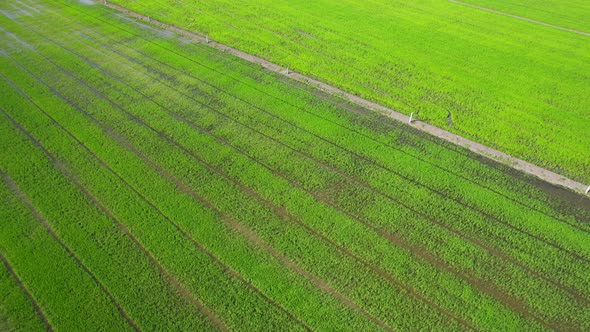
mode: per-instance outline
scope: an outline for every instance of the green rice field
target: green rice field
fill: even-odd
[[[17,0],[0,2],[0,292],[0,331],[335,331],[410,330],[459,331],[467,330],[530,331],[555,330],[583,331],[590,329],[590,198],[547,184],[387,118],[171,32],[138,21],[92,1]],[[564,66],[586,68],[583,42],[566,34],[567,43],[581,47]],[[575,75],[588,75],[581,71],[564,77],[563,94],[555,103],[569,104]],[[566,136],[559,144],[565,149],[584,149],[589,142]],[[568,171],[579,173],[589,158],[571,159]],[[468,113],[456,113],[457,132],[473,130],[461,120]],[[168,2],[139,1],[129,7],[151,4],[154,11]],[[228,30],[218,29],[210,35],[231,40]],[[438,110],[420,110],[437,124]],[[356,75],[362,63],[351,61],[350,75]],[[303,60],[312,53],[301,53],[300,69],[310,64]],[[508,144],[511,138],[500,135],[499,144]],[[234,9],[228,7],[219,12],[230,16]],[[318,77],[328,67],[317,65]],[[526,99],[514,98],[516,104],[528,104]],[[359,80],[345,80],[360,89]],[[169,21],[181,11],[170,11]]]
[[[239,1],[217,0],[113,0],[114,3],[167,23],[209,36],[215,40],[310,76],[408,115],[412,112],[421,120],[546,168],[583,183],[590,183],[590,140],[588,136],[590,116],[590,1],[538,0],[467,0],[463,2],[571,29],[583,30],[586,36],[467,6],[455,0],[392,0],[341,0]]]

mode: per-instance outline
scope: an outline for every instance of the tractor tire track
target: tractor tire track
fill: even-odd
[[[29,300],[38,316],[42,321],[47,331],[53,332],[54,330],[52,326],[49,322],[43,311],[37,302],[29,291],[15,272],[11,265],[10,265],[8,261],[4,256],[2,252],[0,252],[0,261],[2,261],[9,273],[14,279],[18,285],[21,290]],[[3,177],[6,174],[0,171]]]
[[[288,316],[310,332],[311,328],[301,321],[290,312],[270,298],[250,282],[245,279],[239,274],[224,263],[216,256],[206,248],[195,240],[185,231],[175,223],[163,212],[135,188],[130,184],[119,174],[113,170],[111,166],[101,159],[81,141],[62,125],[44,110],[40,107],[28,96],[1,73],[0,74],[6,80],[25,98],[51,120],[54,125],[62,130],[90,155],[102,166],[105,168],[159,214],[188,240],[199,250],[206,255],[224,271],[241,282],[253,291],[271,304],[277,307]],[[75,105],[64,99],[69,105],[85,115],[92,120],[95,120]],[[111,132],[109,128],[99,124],[101,129],[107,132]],[[93,121],[96,125],[99,122]]]
[[[11,189],[29,209],[37,220],[68,255],[73,259],[77,266],[83,270],[87,274],[88,274],[93,281],[100,289],[104,293],[105,293],[111,302],[117,309],[119,313],[135,331],[140,331],[140,330],[136,323],[132,320],[128,314],[116,300],[110,291],[105,286],[76,255],[61,239],[55,232],[45,219],[33,205],[25,194],[11,178],[0,170],[0,174],[5,180]],[[1,112],[15,124],[14,120],[8,116],[4,110],[0,109]]]
[[[0,72],[1,76],[13,86],[17,92],[26,99],[51,120],[54,125],[62,130],[90,155],[102,166],[105,168],[159,214],[200,251],[206,255],[226,273],[235,278],[271,304],[275,306],[305,329],[311,332],[311,328],[304,323],[281,305],[270,298],[258,288],[248,281],[229,266],[224,263],[216,256],[206,248],[191,237],[188,233],[172,220],[134,187],[130,184],[108,164],[99,157],[81,141],[38,105],[27,95],[15,85],[6,77]],[[80,108],[67,100],[62,98],[69,105],[84,115],[96,124],[112,138],[123,144],[122,140],[117,137],[112,137],[112,131]]]
[[[82,185],[78,179],[68,170],[66,165],[54,156],[32,135],[7,114],[2,112],[13,124],[16,128],[29,138],[34,145],[39,148],[66,177],[87,197],[90,202],[110,219],[116,225],[118,229],[128,237],[159,271],[177,290],[182,296],[198,309],[214,324],[221,330],[228,331],[227,327],[202,304],[173,276],[166,270],[161,265],[157,260],[132,234],[126,226],[122,223],[104,206],[89,192]]]
[[[134,117],[134,121],[140,125],[148,128],[155,132],[158,136],[170,144],[175,146],[185,153],[205,166],[211,171],[219,175],[242,191],[243,191],[273,211],[279,216],[288,213],[262,197],[252,189],[232,178],[204,159],[187,148],[181,145],[166,134],[150,126],[142,120]],[[390,282],[406,291],[413,296],[431,306],[444,313],[444,309],[430,301],[411,288],[402,284],[384,271],[364,261],[341,246],[332,241],[301,221],[289,214],[289,219],[307,230],[308,232],[334,246],[347,256],[355,260]],[[145,98],[150,100],[163,109],[170,115],[179,121],[186,123],[194,129],[206,135],[211,135],[206,133],[204,129],[193,124],[170,110],[165,106],[157,102],[130,86],[127,86],[140,94]],[[132,146],[119,140],[119,142],[132,149],[135,154],[142,155],[140,151],[135,150]],[[474,328],[464,321],[460,321],[459,318],[450,316],[464,325],[474,329]],[[165,172],[162,168],[153,163],[151,167],[158,168],[160,173]],[[219,142],[220,142],[215,136],[211,136]],[[229,143],[225,142],[221,144],[227,145]],[[113,78],[120,81],[118,78],[111,76]],[[451,315],[447,311],[446,315]],[[105,72],[105,75],[111,75]]]
[[[125,147],[134,153],[146,163],[157,170],[161,175],[181,188],[185,188],[191,196],[199,201],[204,205],[221,216],[230,226],[247,237],[255,244],[260,245],[262,240],[256,237],[251,237],[255,233],[243,234],[245,228],[230,217],[216,208],[210,203],[189,188],[146,157],[139,151],[121,138],[114,138],[111,130],[107,128],[106,133],[114,139],[120,142],[125,142]],[[344,304],[357,311],[376,324],[387,330],[393,331],[393,329],[371,315],[363,309],[330,287],[328,283],[308,272],[303,269],[273,248],[265,244],[265,248],[274,250],[270,254],[284,264],[310,280],[320,289],[338,299]],[[95,94],[123,112],[136,122],[143,123],[140,119],[128,112],[93,88],[89,86],[84,82],[78,80],[70,73],[66,74],[67,70],[55,65],[67,75],[84,85]],[[70,103],[64,96],[50,87],[36,76],[23,67],[21,67],[40,82],[48,87],[54,93]],[[126,233],[130,233],[122,223],[119,227]],[[173,280],[175,285],[181,286],[178,281]],[[191,295],[183,288],[182,288],[185,295]],[[153,260],[154,264],[159,264],[154,258],[150,255]],[[160,265],[159,267],[168,275],[170,275]],[[92,196],[94,204],[99,204]],[[113,215],[105,209],[109,216]],[[141,243],[136,242],[139,246]]]

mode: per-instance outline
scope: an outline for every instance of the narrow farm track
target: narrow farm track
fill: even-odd
[[[2,109],[2,112],[16,128],[29,138],[33,144],[43,151],[48,158],[52,160],[56,167],[61,170],[63,174],[67,176],[88,198],[98,208],[116,224],[120,231],[130,238],[160,272],[181,294],[204,314],[221,330],[228,331],[223,323],[205,307],[173,276],[165,269],[161,265],[156,259],[132,234],[126,226],[122,223],[90,193],[84,188],[76,177],[69,172],[64,164],[54,156],[33,136],[6,113]]]
[[[381,102],[390,105],[395,105],[393,109],[404,109],[405,114],[410,114],[410,111],[415,111],[415,108],[402,107],[398,100],[401,97],[394,93],[395,96],[393,101],[387,98],[378,98],[379,94],[385,96],[393,92],[390,86],[395,84],[398,79],[393,77],[400,77],[399,72],[392,71],[380,76],[383,71],[380,64],[387,63],[391,60],[396,63],[396,59],[388,59],[389,52],[384,52],[383,48],[371,48],[371,46],[376,46],[380,38],[378,34],[372,38],[362,34],[349,34],[344,35],[347,29],[342,29],[332,26],[331,29],[321,29],[328,24],[321,24],[316,30],[316,26],[309,26],[305,28],[315,31],[323,37],[318,41],[310,42],[304,38],[299,38],[295,37],[291,34],[289,29],[295,24],[309,21],[291,13],[291,15],[279,11],[267,10],[264,6],[260,6],[259,11],[264,12],[263,16],[268,16],[265,20],[264,24],[254,25],[248,20],[242,20],[241,14],[247,13],[253,7],[257,7],[255,4],[240,6],[234,4],[220,3],[208,5],[202,3],[198,1],[187,1],[177,2],[178,6],[169,6],[170,2],[156,1],[153,3],[146,2],[138,3],[132,3],[125,0],[113,0],[113,2],[141,13],[147,13],[151,17],[160,18],[168,24],[178,25],[192,31],[211,31],[212,34],[220,29],[224,30],[223,25],[238,26],[241,28],[239,34],[234,34],[231,28],[225,31],[234,38],[219,37],[228,43],[232,40],[236,40],[252,42],[261,47],[248,48],[252,54],[267,54],[265,49],[272,46],[268,39],[274,40],[281,43],[282,47],[272,51],[273,56],[272,59],[279,63],[284,63],[283,56],[282,49],[289,49],[284,53],[285,58],[296,56],[297,51],[293,54],[288,51],[298,50],[305,54],[314,58],[321,58],[321,54],[317,52],[324,49],[323,44],[329,49],[329,45],[334,41],[341,46],[336,54],[347,55],[340,58],[338,62],[333,64],[335,68],[347,63],[348,59],[353,63],[364,63],[363,58],[358,58],[360,50],[364,56],[370,54],[371,58],[376,57],[379,65],[378,69],[360,65],[354,66],[350,66],[352,71],[363,76],[359,70],[366,69],[367,72],[371,72],[371,76],[367,77],[374,78],[369,81],[375,85],[380,85],[380,92],[373,93],[366,89],[355,89],[355,87],[360,87],[365,80],[356,80],[354,87],[349,85],[348,90],[353,91],[357,91],[363,95],[372,95],[377,100],[384,100]],[[429,12],[429,6],[425,6],[424,3],[410,3],[399,1],[392,3],[392,6],[399,6],[403,9],[407,9],[408,14],[415,14],[416,11]],[[349,68],[338,70],[338,72],[324,77],[330,77],[331,84],[341,87],[346,86],[344,82],[349,81],[342,74],[348,72]],[[178,13],[178,8],[182,8],[189,12],[195,17],[203,18],[188,29],[185,21],[182,18],[182,13]],[[461,9],[451,9],[458,6],[440,1],[433,4],[441,9],[448,10],[449,12],[458,13]],[[481,138],[481,142],[486,145],[495,146],[495,142],[494,137]],[[521,25],[531,31],[536,29],[518,21],[512,25],[516,26]],[[283,6],[271,4],[267,7],[282,7],[288,12],[291,6]],[[315,72],[312,67],[304,71],[310,76],[314,76]],[[322,20],[321,16],[315,17],[313,11],[305,13],[317,20]],[[425,101],[417,101],[415,106],[422,106],[428,103],[429,99]],[[296,44],[312,45],[311,49],[304,48],[300,45],[293,44],[294,40]],[[384,7],[379,1],[373,1],[373,5]],[[461,62],[461,56],[454,53],[454,58]],[[453,63],[448,64],[461,71],[460,65],[455,67]],[[474,16],[478,16],[468,9],[463,12],[469,12]],[[155,8],[163,9],[160,12],[152,10]],[[395,40],[390,39],[389,42],[395,45]],[[330,16],[330,12],[324,12],[325,16]],[[262,35],[268,38],[255,38]],[[385,71],[392,68],[386,65]],[[454,106],[446,104],[447,109]],[[353,1],[350,7],[356,7]],[[305,5],[299,8],[305,11]],[[372,61],[367,61],[369,65],[373,65]],[[478,15],[484,17],[489,15],[483,14]],[[508,22],[512,20],[504,18],[502,18]],[[323,67],[329,67],[324,69],[330,70],[329,65]],[[387,81],[386,85],[379,84]],[[403,21],[403,14],[399,19]],[[462,18],[464,15],[456,15]],[[386,37],[390,34],[386,34],[382,37]],[[485,76],[480,78],[486,80]],[[540,158],[539,163],[544,159]],[[170,8],[170,13],[166,10]],[[486,23],[482,25],[486,28]],[[271,29],[267,34],[267,29]],[[442,129],[442,124],[438,124]],[[349,49],[354,52],[348,52]],[[427,116],[425,121],[428,122]],[[399,80],[403,81],[403,77]],[[209,24],[202,24],[206,22]]]
[[[590,37],[590,33],[564,27],[543,22],[524,17],[500,11],[485,7],[463,2],[455,0],[447,0],[450,2],[473,8],[480,10],[489,12],[509,17],[528,22],[565,31],[575,33],[581,35]]]
[[[30,210],[39,222],[47,231],[51,236],[68,254],[85,273],[89,275],[96,284],[108,297],[112,303],[117,309],[121,315],[136,332],[140,330],[134,321],[129,316],[125,310],[116,300],[112,294],[98,278],[94,274],[76,255],[60,238],[32,204],[26,196],[8,175],[1,171],[0,174],[8,184],[11,189],[25,204]],[[12,119],[8,116],[4,110],[0,109],[3,114],[12,121]]]
[[[23,292],[32,304],[34,309],[42,321],[48,331],[53,331],[53,327],[49,322],[44,313],[40,307],[26,287],[15,272],[2,252],[0,252],[0,259],[5,266],[9,273],[14,279],[17,283],[19,287]],[[6,179],[5,174],[0,170],[0,175]]]
[[[205,37],[164,23],[111,3],[107,2],[107,6],[126,14],[161,27],[199,42],[204,42],[211,47],[231,54],[245,60],[262,66],[266,69],[318,88],[323,91],[343,98],[360,106],[382,112],[391,118],[403,123],[408,123],[410,118],[389,108],[374,103],[307,76],[292,72],[287,68],[279,66],[261,58],[240,51],[230,47],[213,41],[207,42]],[[564,187],[579,193],[584,193],[588,186],[502,152],[436,127],[423,122],[417,122],[414,127],[449,142],[460,146],[473,152],[511,167],[522,172],[529,174],[554,185]]]
[[[229,266],[224,263],[205,247],[190,236],[187,232],[174,222],[152,202],[130,184],[119,174],[113,170],[111,166],[101,159],[81,141],[46,112],[4,75],[0,73],[1,76],[13,86],[17,91],[55,124],[93,157],[101,165],[107,169],[116,177],[136,194],[151,207],[155,210],[168,222],[172,225],[197,248],[209,257],[225,271],[230,275],[237,279],[262,297],[267,301],[278,308],[307,330],[311,332],[311,328],[304,323],[281,305],[270,298],[250,282],[246,280]],[[105,127],[78,107],[70,103],[71,106],[75,108],[80,112],[85,114],[96,123],[102,127],[106,131],[110,130]],[[125,146],[126,143],[120,137],[111,136]]]

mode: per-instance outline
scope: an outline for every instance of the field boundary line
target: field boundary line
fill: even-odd
[[[144,254],[149,261],[157,268],[161,275],[167,279],[176,290],[177,292],[194,306],[215,325],[222,331],[229,331],[223,322],[197,299],[193,294],[186,289],[184,285],[165,269],[155,257],[131,232],[128,227],[112,214],[112,212],[108,209],[93,195],[83,186],[75,175],[71,173],[67,166],[50,152],[29,132],[11,117],[6,112],[2,111],[3,115],[13,124],[13,126],[30,140],[34,146],[41,150],[59,172],[70,180],[89,201],[89,203],[103,213],[106,217],[112,221],[115,226],[136,245],[139,251]],[[32,76],[39,80],[33,73]]]
[[[588,186],[559,174],[479,143],[432,125],[414,119],[413,125],[410,124],[410,117],[394,110],[354,95],[310,77],[291,71],[287,68],[273,63],[257,56],[252,55],[212,40],[205,36],[170,25],[117,5],[104,1],[103,4],[108,7],[140,20],[145,21],[162,28],[179,34],[192,40],[209,46],[220,51],[227,53],[252,63],[259,65],[268,70],[296,80],[324,92],[346,100],[364,108],[378,112],[393,119],[448,142],[460,146],[477,154],[500,163],[527,174],[533,176],[553,185],[566,188],[580,194],[584,194]]]
[[[476,9],[493,13],[513,18],[553,28],[586,36],[590,36],[590,33],[560,26],[532,19],[512,14],[485,7],[456,0],[448,0],[449,2],[466,6],[471,7]]]
[[[48,331],[52,332],[54,330],[52,326],[49,322],[43,311],[35,299],[23,283],[7,260],[4,256],[2,252],[0,252],[0,260],[5,266],[10,275],[12,276],[19,287],[31,303],[36,313],[37,313]]]

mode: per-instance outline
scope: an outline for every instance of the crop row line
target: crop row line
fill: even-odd
[[[509,295],[504,293],[496,288],[494,292],[482,286],[482,283],[475,278],[451,267],[445,266],[445,270],[465,279],[470,281],[471,285],[475,285],[481,290],[496,298],[500,297],[505,304],[513,304],[518,302]],[[354,220],[362,223],[382,235],[387,234],[387,239],[391,241],[393,240],[396,245],[404,247],[414,253],[418,251],[406,242],[390,233],[386,233],[382,230],[377,228],[366,221],[362,220],[351,214],[330,203],[325,203],[334,209],[347,215]],[[110,100],[93,88],[88,86],[87,83],[81,81],[52,61],[46,58],[47,60],[51,62],[69,76],[78,81],[78,82],[87,86],[96,93],[100,94],[103,99]],[[263,164],[247,154],[247,152],[234,147],[226,141],[225,144],[235,149],[242,154],[250,158],[255,162],[260,164],[275,174],[276,172],[267,165]],[[421,257],[440,268],[446,264],[442,262],[437,258],[430,257]],[[535,319],[539,322],[544,323],[530,312],[522,312],[519,306],[512,305],[512,309],[519,311],[524,315]],[[322,200],[319,196],[312,193],[303,188],[299,185],[294,183],[286,178],[286,180],[296,187],[306,192],[313,197],[321,201]],[[142,123],[144,122],[133,115],[126,111],[116,103],[110,101],[111,104],[121,110],[129,116]],[[166,137],[165,135],[150,127],[153,130],[162,137]]]
[[[267,244],[250,231],[249,233],[243,233],[246,229],[226,214],[217,209],[209,202],[200,196],[174,177],[146,157],[139,151],[126,142],[125,147],[131,151],[151,166],[155,168],[159,173],[169,180],[174,182],[178,186],[187,190],[189,194],[219,215],[235,229],[246,236],[254,243],[263,246],[274,257],[287,266],[309,279],[319,288],[340,300],[348,306],[362,314],[375,323],[387,329],[392,329],[353,302],[329,286],[326,282],[306,271],[294,263]],[[99,125],[112,138],[121,143],[125,140],[120,137],[115,137],[111,130],[100,123],[93,117],[73,104],[70,100],[51,87],[46,83],[19,63],[19,65],[38,81],[49,88],[55,94],[89,118]],[[136,121],[143,123],[141,120],[125,110],[119,105],[109,99],[98,91],[79,80],[68,71],[56,64],[51,60],[40,54],[42,56],[61,70],[65,74],[78,81],[80,84],[85,85],[95,94],[123,112]],[[148,126],[162,137],[163,134]],[[19,62],[13,58],[14,62]]]
[[[43,151],[46,156],[51,160],[58,169],[71,180],[81,192],[117,226],[119,230],[131,239],[141,251],[170,283],[188,300],[212,321],[216,326],[222,330],[227,331],[226,326],[197,299],[173,276],[165,269],[162,266],[158,261],[132,234],[126,226],[122,223],[83,186],[80,182],[67,168],[63,162],[58,159],[50,152],[30,133],[2,110],[2,112],[12,123],[15,127],[30,139],[33,144]]]
[[[214,262],[220,266],[225,272],[243,283],[270,303],[278,308],[309,331],[311,330],[309,327],[278,303],[270,298],[259,289],[240,275],[229,266],[224,263],[210,251],[192,237],[176,223],[172,221],[169,217],[134,187],[130,184],[108,164],[98,156],[80,140],[37,104],[17,86],[1,73],[1,76],[12,85],[19,94],[25,98],[54,123],[59,128],[75,141],[81,147],[89,153],[100,165],[104,167],[127,187],[130,189],[159,214],[178,231],[186,238],[199,250],[209,257]],[[95,119],[90,117],[90,115],[76,105],[67,100],[58,92],[50,88],[55,93],[72,107],[86,116],[91,118],[95,123],[99,123]],[[108,127],[100,126],[109,136],[112,131]],[[119,139],[111,137],[123,144]]]
[[[66,252],[75,262],[78,267],[82,269],[105,294],[117,309],[122,317],[124,318],[135,331],[140,331],[136,323],[133,321],[125,310],[116,300],[113,295],[99,279],[95,275],[63,241],[55,232],[45,219],[34,206],[14,181],[10,177],[9,175],[1,171],[0,173],[5,179],[11,189],[29,209],[37,220],[46,230],[51,236]],[[1,112],[10,120],[15,124],[14,120],[8,116],[4,109],[0,109]],[[52,162],[56,163],[56,159]]]
[[[2,252],[0,252],[0,260],[2,261],[9,273],[14,279],[22,291],[31,303],[35,311],[38,315],[42,321],[48,331],[52,332],[53,328],[43,311],[31,293],[27,288],[22,281],[18,276]],[[0,170],[0,174],[6,181],[6,174]]]

